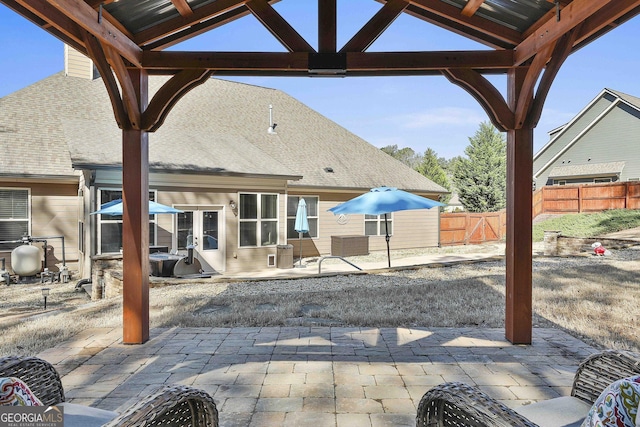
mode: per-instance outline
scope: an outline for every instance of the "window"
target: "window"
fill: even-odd
[[[118,253],[122,248],[122,216],[100,215],[98,228],[100,233],[100,253]],[[113,190],[101,189],[99,195],[100,205],[104,204],[111,201],[122,198],[122,190]],[[149,215],[149,244],[152,246],[156,244],[156,215]],[[149,192],[149,200],[155,201],[155,192]]]
[[[0,188],[0,241],[6,241],[21,240],[22,237],[29,234],[30,226],[30,211],[29,204],[30,194],[28,189],[22,189]],[[0,243],[0,250],[11,250],[20,245],[22,243]]]
[[[309,232],[302,234],[304,238],[318,238],[318,210],[319,198],[316,196],[289,196],[287,204],[287,236],[289,239],[298,238],[299,233],[295,231],[295,223],[298,205],[300,198],[304,199],[307,206],[307,217],[309,225]]]
[[[387,217],[386,226],[385,223],[385,214],[379,215],[365,215],[365,235],[369,236],[382,235],[386,235],[388,229],[388,234],[391,235],[393,234],[393,227],[392,214],[388,212]]]
[[[566,180],[556,180],[555,183],[557,185],[566,185]]]
[[[277,194],[255,194],[245,193],[239,195],[239,229],[240,247],[265,246],[276,245],[278,241],[278,198]]]

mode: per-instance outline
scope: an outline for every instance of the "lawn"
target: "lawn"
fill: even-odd
[[[233,326],[294,326],[298,325],[400,327],[504,327],[505,276],[504,261],[433,268],[428,267],[380,274],[363,274],[289,280],[273,280],[249,282],[207,282],[168,286],[150,290],[151,327]],[[640,266],[640,248],[631,248],[614,252],[610,257],[585,256],[561,258],[535,257],[533,268],[533,326],[560,328],[595,346],[640,351],[640,338],[636,332],[640,316],[640,282],[636,279]],[[0,354],[36,354],[65,340],[84,329],[94,327],[120,327],[122,319],[121,297],[89,303],[85,296],[73,291],[73,283],[53,285],[48,306],[55,311],[33,316],[42,311],[41,285],[13,285],[0,289],[0,296],[8,314],[1,322],[3,333],[0,339]]]
[[[607,234],[631,228],[640,227],[640,210],[609,210],[604,212],[559,215],[533,225],[533,241],[543,241],[543,234],[545,230],[557,230],[562,231],[562,235],[574,237],[600,237]]]

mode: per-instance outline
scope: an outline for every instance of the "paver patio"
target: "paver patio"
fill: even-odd
[[[62,344],[43,352],[39,356],[54,364],[61,374],[67,400],[111,410],[124,408],[162,384],[187,384],[207,391],[214,397],[220,414],[220,426],[337,426],[342,427],[415,426],[416,408],[422,396],[431,386],[447,381],[461,381],[478,386],[511,407],[569,394],[577,364],[596,349],[557,329],[534,329],[532,346],[513,345],[504,339],[504,329],[462,328],[356,328],[334,327],[266,327],[262,328],[180,328],[152,329],[150,341],[142,345],[123,345],[121,328],[89,329]]]

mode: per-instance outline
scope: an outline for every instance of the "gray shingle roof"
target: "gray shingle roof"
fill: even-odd
[[[612,93],[620,98],[625,101],[634,106],[638,109],[640,109],[640,98],[631,95],[618,91],[607,88],[606,89],[606,90]]]
[[[194,172],[206,174],[225,174],[282,176],[292,179],[291,186],[365,189],[383,185],[424,192],[443,192],[447,191],[370,144],[281,91],[217,79],[211,79],[190,92],[178,102],[159,131],[149,135],[151,170]],[[2,158],[3,172],[27,173],[37,167],[51,174],[72,174],[72,166],[78,168],[118,167],[121,163],[121,132],[117,125],[102,81],[65,77],[61,72],[0,100],[0,147],[10,147],[9,155]],[[277,134],[267,134],[269,122],[269,105],[273,105],[273,114]],[[167,78],[150,77],[150,93],[154,93]],[[37,162],[25,166],[18,159],[28,158],[37,153]],[[1,132],[2,126],[15,128],[11,138],[6,137],[11,132]],[[333,168],[333,173],[324,172],[325,167]]]
[[[617,175],[621,173],[625,165],[624,161],[619,162],[598,163],[590,164],[557,166],[552,169],[549,175],[549,178],[564,178],[586,176],[608,176]]]

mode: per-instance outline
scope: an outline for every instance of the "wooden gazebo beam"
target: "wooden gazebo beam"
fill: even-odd
[[[214,71],[238,72],[245,71],[259,73],[268,71],[286,75],[309,71],[312,57],[316,60],[324,55],[328,58],[335,58],[334,53],[282,52],[210,52],[146,51],[142,53],[142,66],[151,72],[170,72],[187,69],[208,69]],[[368,72],[382,76],[387,72],[409,71],[416,72],[439,72],[446,69],[467,68],[494,73],[504,73],[513,66],[513,50],[485,50],[481,51],[405,52],[344,52],[345,72]]]

